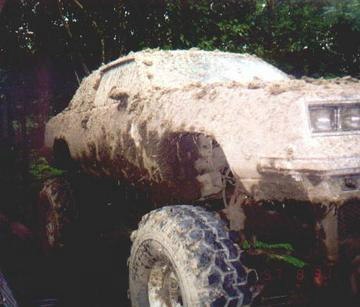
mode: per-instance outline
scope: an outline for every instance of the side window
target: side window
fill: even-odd
[[[129,93],[131,92],[138,91],[141,83],[139,79],[140,78],[137,64],[134,60],[109,69],[104,72],[98,89],[96,94],[95,103],[96,106],[103,106],[107,104],[112,103],[112,99],[109,99],[110,93],[114,90],[115,86],[119,91],[125,91]]]
[[[99,73],[94,73],[83,79],[79,87],[71,101],[68,107],[68,109],[75,109],[78,111],[87,111],[93,107],[95,102],[94,101],[96,96],[96,92],[95,85],[99,77]]]

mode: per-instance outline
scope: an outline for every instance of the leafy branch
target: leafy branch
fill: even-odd
[[[258,255],[262,254],[267,256],[270,259],[284,262],[289,264],[297,268],[302,268],[308,264],[300,259],[289,254],[295,251],[293,247],[290,243],[274,243],[272,244],[260,241],[250,242],[246,240],[241,245],[242,249],[252,254]]]
[[[35,160],[31,162],[29,171],[32,176],[37,180],[41,181],[47,179],[51,177],[56,177],[60,176],[64,174],[64,171],[56,168],[49,165],[48,161],[43,157],[40,157]]]

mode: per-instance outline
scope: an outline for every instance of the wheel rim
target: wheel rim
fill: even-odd
[[[181,292],[179,280],[175,271],[172,265],[169,261],[157,261],[151,270],[148,285],[149,302],[151,307],[179,307],[184,306],[183,299]]]

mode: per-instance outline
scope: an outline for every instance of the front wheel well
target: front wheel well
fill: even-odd
[[[55,139],[53,146],[53,161],[55,166],[61,169],[66,169],[66,170],[70,169],[74,167],[74,162],[71,156],[70,150],[68,144],[64,139],[60,138],[59,139]]]

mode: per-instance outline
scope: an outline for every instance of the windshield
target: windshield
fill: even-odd
[[[153,82],[160,86],[173,86],[197,82],[205,83],[224,82],[250,82],[256,78],[265,81],[278,81],[288,79],[288,76],[280,70],[260,59],[252,56],[239,54],[231,54],[220,52],[213,54],[199,51],[190,53],[181,51],[174,51],[172,52],[162,52],[161,54],[154,56],[152,60]]]

